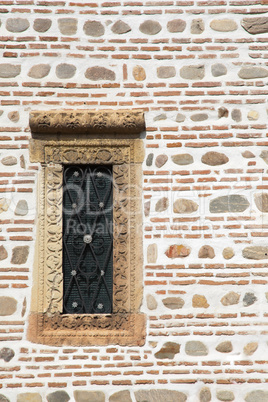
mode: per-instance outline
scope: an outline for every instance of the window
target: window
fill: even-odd
[[[105,345],[109,344],[132,345],[144,344],[145,330],[145,316],[139,311],[142,297],[142,258],[141,165],[144,156],[143,143],[140,136],[144,129],[143,113],[139,111],[66,111],[32,112],[30,119],[32,138],[30,142],[30,161],[41,163],[38,190],[38,222],[31,309],[29,320],[28,339],[34,342],[52,345]]]

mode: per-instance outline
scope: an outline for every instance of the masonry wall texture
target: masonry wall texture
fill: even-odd
[[[268,2],[264,0],[188,0],[90,2],[57,0],[1,0],[0,13],[0,96],[0,159],[1,163],[0,198],[0,401],[42,401],[125,401],[235,401],[268,402],[267,286],[268,248],[267,120],[268,44]],[[30,343],[26,339],[31,293],[36,230],[37,173],[41,166],[29,162],[28,141],[30,137],[29,114],[30,110],[75,109],[125,109],[144,109],[146,120],[144,178],[144,301],[141,309],[147,316],[147,332],[145,345],[141,347],[52,347]]]

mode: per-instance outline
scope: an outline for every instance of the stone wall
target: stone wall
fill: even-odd
[[[91,2],[56,0],[2,0],[0,10],[1,28],[0,99],[0,160],[1,164],[0,197],[0,342],[0,401],[78,401],[158,401],[226,401],[267,402],[267,300],[268,233],[267,136],[267,62],[268,0],[184,0]],[[26,339],[31,293],[36,231],[35,225],[38,164],[30,163],[28,150],[30,110],[73,109],[143,109],[146,116],[146,159],[144,163],[144,299],[142,310],[147,316],[147,333],[145,346],[139,347],[125,347],[114,345],[107,347],[52,347],[30,343]]]

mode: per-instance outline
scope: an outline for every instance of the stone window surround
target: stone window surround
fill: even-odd
[[[145,315],[139,312],[143,294],[142,273],[143,260],[142,253],[141,165],[144,158],[143,140],[139,138],[145,130],[144,113],[138,110],[95,111],[81,110],[77,111],[61,110],[55,111],[32,111],[30,117],[30,126],[32,134],[30,141],[30,160],[41,164],[38,183],[38,221],[31,307],[27,337],[31,342],[58,346],[67,345],[107,345],[111,344],[128,345],[143,345],[145,340]],[[113,166],[114,193],[113,217],[114,229],[113,264],[113,314],[62,314],[63,281],[62,268],[62,178],[63,164],[76,164],[109,164]]]

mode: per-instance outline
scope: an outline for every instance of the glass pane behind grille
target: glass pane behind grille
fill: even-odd
[[[63,218],[63,272],[64,280],[63,313],[74,314],[88,313],[93,314],[112,313],[113,269],[113,239],[112,216],[112,166],[101,166],[77,165],[77,166],[64,166]]]

